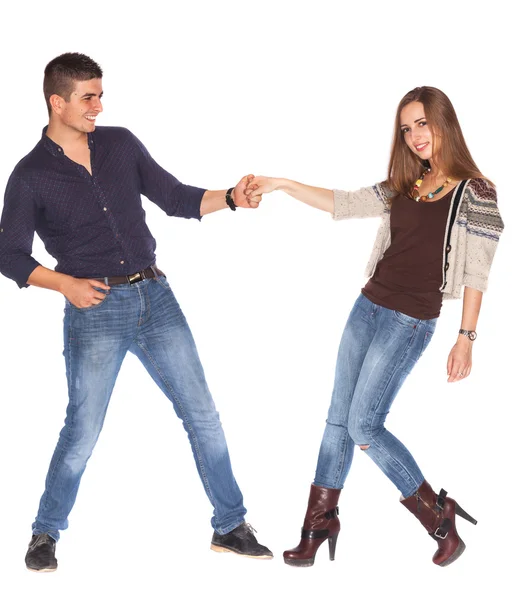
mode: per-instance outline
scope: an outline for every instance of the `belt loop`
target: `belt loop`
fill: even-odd
[[[104,282],[107,287],[108,285],[108,277],[104,277]],[[105,294],[108,294],[109,292],[109,290],[105,290]]]
[[[159,279],[159,274],[156,268],[156,267],[155,263],[150,267],[154,274],[156,279]]]

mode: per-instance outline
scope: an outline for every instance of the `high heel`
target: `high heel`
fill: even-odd
[[[455,511],[457,515],[463,518],[471,523],[475,525],[477,524],[477,520],[476,520],[472,517],[465,511],[462,508],[459,504],[455,504]]]
[[[466,546],[458,534],[455,519],[457,515],[476,525],[476,520],[465,511],[452,499],[447,496],[447,492],[443,489],[437,495],[425,480],[415,494],[407,498],[400,500],[402,504],[418,519],[439,546],[433,557],[433,562],[440,566],[447,566],[459,558],[464,551]]]
[[[329,548],[329,557],[332,562],[335,558],[335,552],[337,541],[339,535],[339,531],[332,536],[328,536]]]
[[[337,504],[341,490],[312,485],[307,509],[301,534],[301,539],[297,547],[283,553],[285,563],[292,566],[303,567],[313,566],[318,548],[328,539],[330,560],[334,561],[337,538],[340,532],[339,511]]]

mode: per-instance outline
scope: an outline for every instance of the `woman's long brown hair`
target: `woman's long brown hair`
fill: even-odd
[[[410,195],[412,187],[428,163],[423,161],[407,146],[401,128],[400,118],[402,109],[408,104],[415,101],[423,103],[425,118],[434,135],[441,138],[441,144],[436,152],[433,143],[434,160],[445,176],[458,180],[483,177],[473,159],[465,142],[459,122],[452,104],[449,99],[442,91],[433,87],[424,86],[415,88],[406,94],[399,103],[396,114],[393,139],[388,170],[387,184],[390,189],[400,194]]]

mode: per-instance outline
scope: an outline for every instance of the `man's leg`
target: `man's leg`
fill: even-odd
[[[249,536],[244,519],[246,512],[241,493],[232,471],[228,449],[220,419],[207,385],[202,367],[193,338],[184,316],[165,279],[149,280],[149,285],[142,288],[142,293],[148,294],[144,304],[150,306],[150,313],[130,350],[137,355],[159,387],[171,401],[177,414],[181,419],[190,441],[197,468],[205,490],[214,508],[212,524],[220,538],[242,526],[242,531]]]
[[[37,517],[33,525],[33,543],[45,541],[44,533],[57,542],[59,538],[59,531],[67,528],[69,514],[74,504],[82,475],[102,428],[109,400],[129,342],[125,341],[121,328],[116,324],[115,315],[120,308],[114,304],[111,292],[101,304],[89,309],[77,309],[67,302],[64,321],[64,349],[69,397],[66,418],[47,475],[44,494],[41,499]],[[30,561],[29,568],[40,571],[38,562]]]

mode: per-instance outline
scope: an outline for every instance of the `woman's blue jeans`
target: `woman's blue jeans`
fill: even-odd
[[[66,300],[64,324],[64,347],[69,395],[66,419],[47,474],[45,489],[33,529],[33,534],[46,533],[59,540],[59,531],[67,528],[69,514],[75,502],[81,478],[101,431],[111,394],[124,357],[129,350],[138,357],[156,383],[170,400],[188,435],[199,474],[208,497],[214,508],[212,525],[219,534],[227,533],[244,521],[245,510],[242,495],[233,475],[225,436],[206,381],[193,338],[184,316],[165,277],[112,287],[100,305],[80,310]]]
[[[425,479],[408,449],[385,428],[384,424],[392,403],[404,381],[428,345],[434,332],[437,319],[420,320],[375,304],[361,294],[351,312],[340,345],[337,362],[334,388],[326,426],[320,449],[314,485],[339,489],[343,487],[352,462],[355,445],[369,448],[364,450],[397,487],[406,498],[414,493]]]

